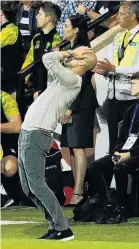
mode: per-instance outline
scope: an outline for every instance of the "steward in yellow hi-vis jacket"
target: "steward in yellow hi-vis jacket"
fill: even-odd
[[[125,113],[128,108],[136,102],[137,97],[132,95],[132,83],[131,78],[133,74],[139,72],[139,6],[138,2],[132,1],[126,1],[120,5],[118,16],[118,21],[121,28],[124,28],[124,31],[120,32],[115,36],[114,41],[110,49],[109,56],[105,55],[104,59],[102,61],[98,61],[95,72],[103,74],[108,75],[109,79],[107,95],[108,96],[107,109],[107,119],[109,134],[110,149],[110,153],[112,152],[116,143],[118,136],[119,124],[123,119]]]
[[[1,145],[0,146],[0,160],[2,160],[3,156],[3,149]]]
[[[0,95],[1,113],[1,124],[7,124],[13,119],[16,125],[16,127],[18,127],[20,116],[18,105],[16,101],[12,96],[7,93],[3,91],[0,91]],[[17,155],[18,147],[18,136],[19,131],[16,131],[12,126],[6,127],[7,128],[1,127],[1,144],[3,151],[4,157],[8,155]]]
[[[42,55],[51,49],[55,47],[63,40],[57,32],[55,28],[48,33],[49,34],[44,34],[43,31],[42,31],[34,36],[31,42],[30,50],[29,51],[23,64],[22,69],[26,68],[29,65],[33,62],[36,61],[42,57]],[[41,92],[46,89],[47,85],[47,72],[43,64],[31,75],[31,79],[35,88],[36,91],[40,91]],[[29,76],[27,76],[26,78],[26,82],[28,80]]]
[[[17,84],[17,80],[9,77],[8,75],[12,73],[19,71],[23,62],[23,56],[22,41],[20,32],[18,28],[18,27],[13,24],[15,13],[16,13],[15,8],[15,3],[8,1],[2,1],[1,4],[1,21],[0,19],[1,25],[0,37],[1,36],[0,42],[1,54],[2,80],[2,90],[11,93],[16,89]]]
[[[42,58],[43,54],[49,51],[53,48],[57,46],[62,40],[62,39],[58,33],[57,34],[56,27],[57,21],[60,19],[61,13],[60,7],[58,5],[51,2],[42,2],[40,5],[38,14],[36,17],[37,22],[37,26],[40,30],[40,33],[36,34],[32,39],[30,49],[23,64],[22,69],[26,68],[29,65],[33,62]],[[35,72],[33,72],[30,78],[30,80],[33,84],[34,92],[40,93],[44,91],[46,89],[47,85],[47,71],[42,62],[38,67]],[[29,74],[26,78],[26,83],[28,79],[30,75]]]

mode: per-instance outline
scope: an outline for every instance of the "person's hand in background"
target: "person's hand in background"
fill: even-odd
[[[109,60],[106,58],[104,58],[104,61],[102,61],[98,60],[97,63],[97,68],[104,71],[105,73],[110,72],[115,72],[115,65],[111,64]]]
[[[37,90],[36,92],[34,92],[33,96],[34,102],[36,100],[39,95],[39,92]]]
[[[130,158],[131,158],[130,152],[121,153],[117,152],[116,151],[112,157],[112,162],[113,160],[114,164],[119,163],[123,161],[128,160]]]
[[[61,124],[66,124],[67,123],[70,116],[71,116],[72,112],[71,110],[67,110],[65,113],[60,119]]]
[[[76,8],[76,13],[78,13],[82,15],[84,15],[86,11],[86,7],[82,5],[79,5],[77,9]]]

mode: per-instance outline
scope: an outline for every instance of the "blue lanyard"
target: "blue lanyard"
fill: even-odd
[[[139,105],[139,103],[137,103],[137,104],[134,111],[132,118],[131,123],[129,130],[129,135],[131,133],[133,125],[137,112]]]

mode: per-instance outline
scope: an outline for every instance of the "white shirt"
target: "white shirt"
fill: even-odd
[[[70,70],[62,66],[60,62],[63,58],[61,52],[54,52],[48,53],[43,56],[43,62],[45,66],[49,71],[53,77],[53,81],[49,82],[47,89],[37,98],[29,108],[26,114],[25,119],[23,123],[21,128],[25,130],[43,129],[53,131],[55,130],[58,122],[59,122],[60,118],[70,106],[80,91],[81,87],[82,78],[74,73]]]
[[[138,57],[137,57],[138,59],[136,65],[130,66],[132,67],[128,66],[116,66],[116,70],[115,72],[119,74],[129,75],[130,76],[135,73],[139,71],[139,50],[138,53]],[[130,30],[131,34],[129,38],[129,42],[139,30],[139,25],[137,25],[137,26]],[[111,64],[114,64],[114,58],[113,60],[114,50],[114,43],[112,43],[111,52],[109,53],[109,57],[108,59],[110,60]]]

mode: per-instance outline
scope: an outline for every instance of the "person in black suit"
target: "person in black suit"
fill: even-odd
[[[97,19],[102,15],[108,12],[108,11],[112,12],[117,6],[117,11],[118,13],[118,8],[120,5],[120,1],[96,1],[95,8],[93,9],[89,9],[83,5],[80,4],[77,9],[76,12],[81,14],[85,14],[93,21]],[[93,34],[93,39],[99,36],[105,32],[109,29],[117,25],[118,23],[117,17],[117,13],[113,15],[106,20],[102,22],[99,26],[97,25],[94,27],[92,31],[93,31],[94,35]]]
[[[139,166],[139,73],[133,74],[131,82],[132,82],[131,94],[138,97],[135,103],[129,107],[125,113],[124,117],[120,131],[119,137],[117,141],[114,149],[112,153],[91,163],[88,168],[86,176],[86,180],[88,183],[89,189],[88,193],[92,196],[97,192],[98,193],[102,203],[105,204],[103,212],[99,219],[96,222],[96,224],[116,224],[127,221],[128,214],[129,208],[129,199],[127,194],[128,178],[128,174],[134,175]],[[107,190],[110,184],[113,174],[115,175],[117,193],[116,204],[109,196]]]
[[[68,147],[70,150],[71,160],[71,164],[75,183],[72,198],[70,202],[71,205],[76,205],[82,199],[84,178],[86,173],[87,161],[86,153],[85,152],[85,148],[93,148],[93,132],[94,122],[95,110],[98,105],[93,87],[92,88],[91,79],[92,75],[91,71],[89,71],[83,75],[82,80],[82,86],[81,91],[72,105],[71,104],[70,110],[66,111],[64,116],[61,118],[62,128],[61,143],[61,147]],[[70,48],[74,49],[79,46],[89,46],[90,48],[90,43],[87,35],[86,28],[86,23],[84,22],[84,18],[80,15],[73,15],[66,20],[64,27],[64,35],[66,40],[70,41]],[[69,61],[65,61],[66,64],[70,63]]]

